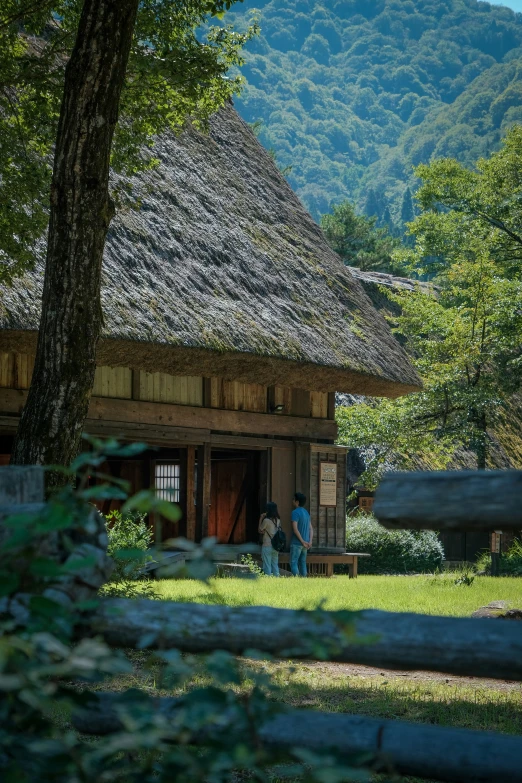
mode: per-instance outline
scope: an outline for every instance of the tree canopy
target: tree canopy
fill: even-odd
[[[44,0],[29,4],[21,0],[4,0],[0,14],[0,279],[7,281],[33,263],[35,246],[45,232],[49,210],[49,197],[54,148],[63,93],[65,69],[73,47],[84,0]],[[147,155],[143,151],[153,146],[155,136],[169,129],[178,130],[188,118],[201,124],[240,88],[241,76],[228,74],[231,66],[241,64],[241,48],[254,31],[252,26],[239,35],[231,27],[208,23],[231,6],[233,0],[145,0],[139,3],[130,55],[120,103],[120,116],[113,141],[111,164],[114,171],[124,175],[156,163],[153,153]],[[118,200],[133,198],[125,179],[119,178],[112,192]],[[197,29],[207,24],[204,42],[198,38]]]
[[[376,228],[377,217],[367,217],[363,215],[357,215],[353,206],[348,200],[338,205],[334,205],[331,214],[324,215],[321,219],[321,227],[329,244],[332,248],[348,266],[355,266],[362,270],[370,270],[388,272],[399,271],[399,264],[393,260],[392,253],[397,244],[385,228]]]
[[[246,121],[264,120],[260,138],[267,148],[274,148],[282,165],[293,165],[288,180],[316,219],[347,198],[368,215],[377,215],[382,226],[387,207],[392,224],[401,230],[401,208],[406,186],[416,186],[412,167],[438,157],[453,157],[468,165],[497,148],[508,126],[522,119],[521,97],[522,17],[505,7],[469,0],[246,0],[229,15],[237,26],[246,23],[250,8],[260,8],[261,37],[249,43],[243,72],[248,83],[236,105]],[[367,207],[368,188],[384,196],[378,213]]]
[[[474,451],[478,468],[487,467],[490,432],[522,382],[522,267],[520,263],[520,172],[522,165],[522,128],[516,127],[509,132],[500,151],[478,162],[472,171],[448,158],[416,169],[422,185],[417,196],[423,212],[409,224],[415,242],[413,248],[401,251],[402,260],[409,262],[412,273],[430,273],[434,284],[430,292],[423,284],[415,293],[398,291],[387,296],[400,308],[393,327],[403,338],[424,383],[424,391],[395,401],[370,401],[364,405],[342,409],[339,414],[341,440],[353,446],[373,447],[376,454],[365,480],[374,484],[390,454],[404,467],[412,467],[423,458],[433,467],[443,467],[460,447]]]

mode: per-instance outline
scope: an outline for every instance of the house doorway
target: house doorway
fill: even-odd
[[[209,536],[215,536],[221,544],[237,544],[247,542],[257,542],[258,538],[257,528],[261,506],[267,499],[263,500],[263,486],[266,486],[266,466],[266,459],[262,460],[262,453],[253,451],[213,450],[211,457],[211,484],[208,532]],[[266,499],[266,489],[264,493]]]

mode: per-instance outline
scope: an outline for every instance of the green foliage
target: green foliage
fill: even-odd
[[[399,271],[400,265],[392,259],[392,253],[397,244],[384,228],[378,229],[375,224],[378,218],[356,215],[353,205],[348,201],[344,201],[340,205],[332,207],[332,213],[325,215],[321,218],[321,227],[329,244],[347,265],[357,267],[363,270],[370,270],[393,273]]]
[[[125,551],[135,551],[142,554],[142,565],[146,560],[145,552],[151,548],[153,533],[146,523],[145,515],[137,513],[124,514],[115,510],[106,515],[108,540],[108,553],[122,569],[122,576],[125,572],[125,558],[118,562],[118,556]],[[135,568],[139,570],[141,565],[135,563]]]
[[[384,399],[367,401],[348,407],[339,407],[335,410],[338,427],[338,442],[353,448],[363,450],[365,462],[365,470],[356,483],[371,490],[377,486],[383,474],[392,467],[399,470],[410,470],[427,467],[434,470],[445,470],[451,461],[459,436],[459,432],[451,433],[440,428],[437,421],[422,420],[431,399],[429,390],[392,400]]]
[[[522,258],[522,126],[516,125],[508,131],[499,151],[476,162],[474,169],[469,169],[451,158],[433,162],[430,166],[420,165],[415,172],[422,182],[416,197],[424,213],[410,224],[410,233],[416,235],[419,247],[415,257],[417,271],[443,275],[450,263],[459,261],[466,252],[490,257],[495,264],[494,272],[503,277],[521,279],[520,269]]]
[[[505,576],[522,576],[522,540],[516,538],[511,545],[507,552],[503,553],[499,559],[499,574]],[[491,553],[486,551],[478,558],[475,569],[479,572],[489,574],[491,573]]]
[[[461,585],[471,587],[473,584],[475,579],[475,575],[468,571],[464,571],[464,572],[454,579],[454,584],[457,586]]]
[[[251,554],[247,553],[247,554],[241,556],[241,563],[247,566],[250,572],[255,574],[260,577],[263,573],[263,570],[259,565],[253,558]]]
[[[347,518],[346,535],[346,551],[370,553],[371,558],[359,558],[359,573],[364,574],[389,574],[430,573],[441,567],[444,556],[443,546],[433,531],[388,530],[380,525],[372,515],[359,515]]]
[[[29,5],[23,0],[5,0],[0,11],[0,279],[7,282],[33,264],[36,244],[42,240],[47,223],[52,157],[62,97],[65,66],[75,40],[83,0],[47,0]],[[133,201],[139,194],[132,193],[128,175],[157,163],[152,154],[144,154],[144,148],[153,148],[155,136],[168,129],[180,130],[187,119],[200,126],[240,88],[241,76],[227,76],[230,67],[241,65],[241,47],[255,33],[255,27],[249,27],[241,34],[218,24],[209,24],[203,43],[195,33],[201,25],[219,17],[232,5],[232,0],[192,0],[182,3],[177,0],[147,0],[140,3],[112,153],[112,168],[122,176],[114,180],[114,196],[117,201]]]
[[[474,451],[479,469],[487,466],[490,439],[488,432],[500,416],[511,395],[519,389],[522,378],[522,282],[520,259],[522,255],[520,174],[522,159],[522,128],[512,128],[501,150],[486,160],[479,161],[474,172],[449,159],[416,169],[423,182],[418,195],[423,212],[408,225],[415,245],[399,253],[401,262],[409,263],[411,272],[431,276],[437,288],[420,287],[415,291],[386,292],[400,314],[393,317],[395,332],[402,337],[424,382],[424,391],[396,401],[375,402],[339,410],[340,441],[350,446],[373,448],[373,459],[363,480],[374,486],[388,459],[405,468],[425,467],[444,468],[459,447]]]
[[[108,539],[108,554],[113,559],[115,566],[110,582],[102,588],[102,595],[107,596],[118,596],[130,598],[139,597],[154,597],[154,591],[150,581],[146,581],[146,577],[143,570],[146,563],[154,559],[148,552],[152,547],[153,533],[145,521],[145,514],[127,512],[111,511],[106,517],[106,523]]]
[[[96,605],[92,600],[75,605],[55,600],[52,591],[71,570],[71,564],[49,556],[34,557],[38,541],[57,535],[66,552],[74,548],[78,535],[92,523],[92,507],[88,476],[95,476],[107,456],[127,456],[137,448],[92,439],[93,450],[77,459],[77,489],[73,489],[72,482],[55,494],[41,515],[20,514],[3,520],[4,536],[0,553],[0,775],[3,782],[50,781],[54,783],[101,780],[107,783],[208,783],[227,783],[239,776],[264,781],[271,768],[284,760],[294,780],[324,781],[324,768],[328,767],[330,781],[352,780],[352,759],[306,752],[300,748],[283,753],[265,751],[257,734],[258,727],[283,708],[274,701],[276,687],[263,672],[220,651],[198,660],[166,648],[150,654],[147,664],[154,670],[155,686],[145,690],[129,689],[117,695],[116,710],[123,726],[119,732],[90,742],[71,728],[71,715],[98,703],[97,690],[107,691],[116,678],[132,674],[132,665],[123,653],[114,651],[101,641],[87,638],[78,641],[88,611]],[[181,696],[175,717],[158,712],[155,696],[168,688]],[[113,485],[114,497],[121,500],[122,481]],[[74,564],[78,570],[90,565],[83,560]],[[104,497],[111,496],[110,486],[104,485]],[[141,643],[144,649],[153,642],[144,638]],[[121,540],[129,541],[129,536],[122,531]]]
[[[267,148],[274,148],[282,165],[292,164],[290,183],[316,219],[347,198],[384,226],[387,207],[393,224],[402,233],[401,206],[406,186],[415,186],[412,167],[435,158],[452,156],[467,164],[495,149],[504,130],[522,119],[521,84],[522,28],[518,17],[509,8],[468,0],[310,0],[247,0],[231,12],[229,18],[239,30],[250,8],[260,8],[261,37],[249,43],[243,72],[248,83],[235,105],[249,123],[261,118],[265,122],[260,137]],[[365,208],[370,187],[382,197],[379,212]]]

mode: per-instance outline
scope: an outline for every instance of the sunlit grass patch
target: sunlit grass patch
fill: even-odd
[[[512,578],[476,577],[471,585],[455,584],[456,573],[446,573],[438,575],[406,576],[360,576],[355,581],[339,575],[331,579],[319,578],[306,579],[262,577],[256,580],[248,580],[228,578],[213,579],[208,586],[194,580],[161,580],[154,584],[158,598],[182,602],[215,603],[237,606],[249,606],[262,605],[282,608],[313,609],[320,605],[329,610],[337,610],[374,608],[398,612],[402,611],[434,615],[469,616],[474,610],[495,600],[508,600],[515,606],[522,606],[522,578]]]

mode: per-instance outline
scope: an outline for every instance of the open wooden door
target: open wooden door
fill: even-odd
[[[246,539],[246,517],[247,497],[250,487],[250,479],[247,459],[241,458],[237,459],[227,459],[212,461],[211,476],[211,503],[209,513],[208,534],[218,538],[219,543],[243,543]]]

